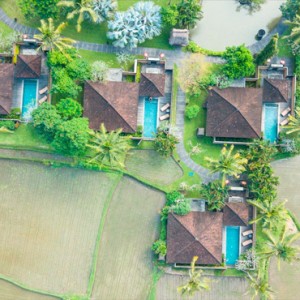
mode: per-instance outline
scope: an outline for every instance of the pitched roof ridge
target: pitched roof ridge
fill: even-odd
[[[24,55],[20,54],[22,55],[19,55],[19,57],[22,61],[25,66],[22,68],[25,68],[35,75],[36,76],[38,77],[38,74],[34,71],[36,70],[33,70],[23,58],[24,58],[27,56],[23,54]],[[33,55],[36,57],[31,61],[35,61],[38,57],[38,55]],[[30,56],[34,56],[32,55],[27,55]]]
[[[244,221],[239,215],[229,204],[230,203],[226,203],[226,206],[238,217],[241,222],[246,223]]]
[[[194,238],[194,241],[190,243],[185,247],[178,252],[177,252],[175,256],[177,256],[179,254],[189,246],[193,243],[197,242],[200,245],[217,261],[219,261],[209,250],[209,249],[202,244],[194,234],[192,234],[188,228],[176,218],[174,213],[172,213],[172,215],[177,222]]]
[[[246,122],[254,133],[259,137],[259,136],[255,130],[254,130],[252,126],[240,110],[240,109],[236,108],[238,107],[236,106],[231,103],[222,95],[218,93],[214,89],[212,90],[216,92],[216,94],[217,94],[225,101],[234,108],[235,108],[235,111],[234,111],[227,116],[222,122],[215,127],[215,129],[221,127],[219,126],[223,124],[223,122],[224,122],[235,113],[238,112],[241,116]]]
[[[287,101],[283,95],[282,94],[282,93],[278,87],[271,82],[275,81],[277,80],[276,79],[275,79],[265,78],[266,81],[274,88],[275,88],[280,95],[282,99],[286,102],[287,102]],[[278,80],[280,80],[284,81],[286,79],[277,79]],[[273,81],[270,81],[271,80]]]
[[[108,100],[96,90],[89,82],[90,81],[86,81],[93,90],[104,99],[107,104],[108,102],[108,104],[119,116],[134,132],[136,130],[133,128],[132,127],[127,121],[128,120],[125,120],[115,107],[111,105],[111,103],[107,101]]]
[[[150,81],[155,88],[158,93],[161,94],[161,93],[154,82],[146,75],[144,75],[148,73],[141,73],[143,77],[144,76],[148,81]],[[153,75],[158,75],[156,74],[155,74]]]

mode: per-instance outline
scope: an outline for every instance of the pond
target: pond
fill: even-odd
[[[257,11],[250,12],[247,6],[242,6],[235,0],[203,0],[202,2],[203,18],[199,22],[196,28],[191,31],[191,39],[204,48],[212,50],[224,50],[228,46],[243,44],[250,45],[256,42],[255,37],[259,29],[264,29],[267,33],[270,27],[274,26],[281,15],[280,6],[285,0],[266,0]]]

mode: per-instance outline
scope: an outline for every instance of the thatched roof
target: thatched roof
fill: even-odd
[[[222,89],[216,88],[211,89],[207,101],[207,109],[206,132],[206,136],[229,138],[259,138],[261,135],[262,101],[262,89],[258,88],[241,88],[234,87]]]
[[[181,216],[171,213],[168,215],[167,234],[167,263],[174,263],[189,264],[192,260],[194,255],[199,257],[197,264],[222,264],[222,241],[223,219],[223,213],[219,212],[191,212],[187,215]]]
[[[108,82],[104,83],[98,82],[86,81],[84,88],[84,116],[90,119],[90,127],[96,130],[100,128],[101,122],[105,124],[107,130],[110,131],[122,128],[124,133],[132,133],[136,131],[137,125],[138,103],[138,93],[139,87],[138,83],[120,82]]]
[[[187,29],[172,29],[169,41],[169,44],[172,45],[184,46],[188,45],[189,41],[189,30]]]
[[[264,79],[263,90],[263,101],[266,102],[271,102],[275,103],[282,102],[286,102],[288,101],[289,85],[290,85],[288,80],[286,79]]]
[[[163,97],[164,95],[165,81],[165,74],[142,73],[141,73],[140,85],[139,90],[139,94],[140,96],[151,97]]]
[[[0,114],[5,114],[3,115],[9,114],[11,110],[12,100],[13,83],[13,79],[14,65],[12,64],[6,63],[2,63],[4,64],[0,64]]]
[[[20,54],[18,57],[16,66],[15,71],[15,77],[18,78],[36,78],[40,77],[41,73],[41,62],[42,60],[41,55],[25,55]]]

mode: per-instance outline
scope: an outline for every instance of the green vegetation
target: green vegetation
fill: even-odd
[[[198,45],[193,41],[190,41],[188,45],[184,48],[187,51],[189,51],[193,53],[199,53],[204,55],[215,56],[222,56],[223,54],[223,52],[219,51],[214,51],[206,49],[203,48]]]
[[[87,62],[90,64],[91,64],[99,60],[104,61],[111,67],[117,68],[121,66],[117,59],[117,57],[115,53],[110,53],[98,52],[87,50],[80,50],[82,49],[78,50],[79,55]]]
[[[191,105],[187,106],[186,110],[185,111],[185,116],[189,119],[191,120],[192,119],[196,118],[200,110],[200,107],[199,106],[194,104],[195,105]]]
[[[274,35],[270,41],[260,53],[256,56],[255,61],[257,65],[264,65],[268,59],[272,58],[274,56],[278,53],[278,39],[279,37],[277,33],[276,35]]]
[[[57,105],[56,106],[57,113],[60,115],[63,120],[69,120],[73,118],[78,118],[82,116],[83,109],[81,105],[76,101],[70,98],[65,98],[67,99],[61,99]]]
[[[174,150],[175,150],[176,144],[180,143],[179,142],[179,140],[173,135],[162,130],[158,130],[154,143],[155,149],[159,154],[165,157],[168,157],[172,155]]]

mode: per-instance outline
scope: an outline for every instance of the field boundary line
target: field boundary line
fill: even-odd
[[[103,211],[102,211],[100,223],[98,229],[97,236],[95,244],[95,247],[92,259],[92,263],[87,290],[87,295],[89,298],[91,297],[96,274],[98,257],[101,241],[103,230],[105,223],[106,217],[109,207],[110,203],[112,199],[116,189],[124,175],[119,173],[115,182],[111,188],[111,191],[110,191],[104,204]]]
[[[59,299],[63,299],[65,295],[61,294],[58,294],[47,291],[39,290],[40,289],[31,288],[25,284],[22,283],[13,279],[2,274],[0,274],[0,279],[10,283],[26,291],[29,291],[38,294],[55,297]]]

